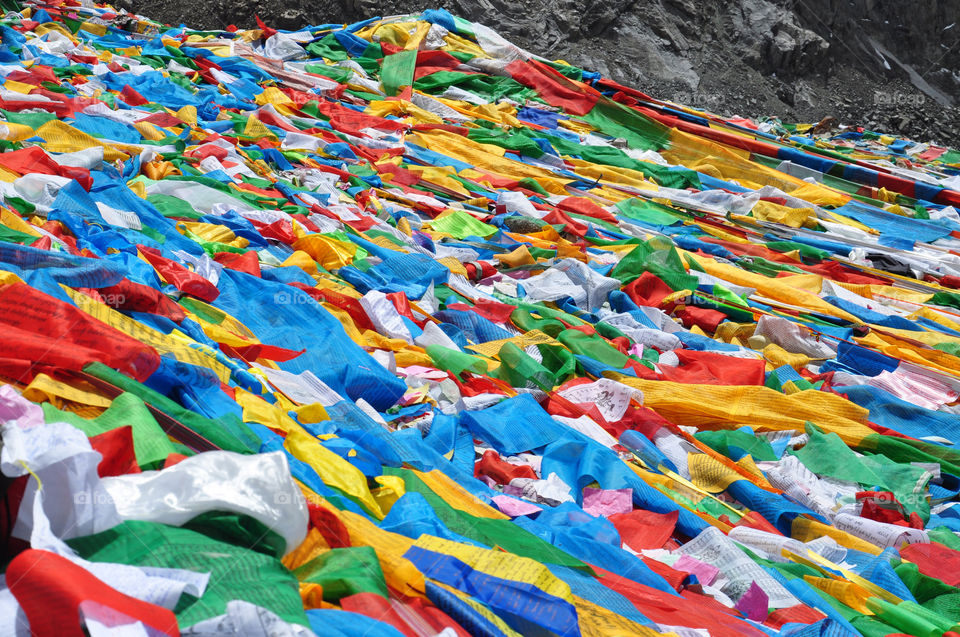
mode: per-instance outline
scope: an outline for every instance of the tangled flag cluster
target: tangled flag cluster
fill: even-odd
[[[661,101],[569,64],[544,60],[444,11],[287,31],[174,29],[88,0],[20,6],[5,0],[0,49],[0,413],[4,584],[0,590],[0,635],[491,636],[957,635],[960,627],[960,203],[960,152],[855,129],[842,132],[717,116]]]

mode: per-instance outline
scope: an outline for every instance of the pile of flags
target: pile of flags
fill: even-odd
[[[549,61],[444,10],[303,28],[204,31],[168,26],[88,0],[6,2],[0,25],[0,461],[3,480],[0,629],[2,635],[368,635],[752,636],[949,635],[960,628],[960,151],[855,128],[835,129],[724,117],[661,100],[562,61]]]

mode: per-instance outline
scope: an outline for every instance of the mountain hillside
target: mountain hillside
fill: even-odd
[[[459,16],[485,24],[534,53],[587,68],[660,97],[726,115],[777,116],[788,121],[819,121],[828,115],[843,123],[887,130],[927,141],[951,144],[960,136],[960,61],[960,0],[926,0],[922,2],[879,2],[875,0],[736,0],[714,4],[687,0],[449,0],[438,5]],[[210,0],[199,15],[184,0],[128,1],[128,7],[172,24],[182,21],[204,27],[254,26],[256,13],[271,27],[296,28],[308,23],[348,22],[436,7],[438,3],[421,0]]]

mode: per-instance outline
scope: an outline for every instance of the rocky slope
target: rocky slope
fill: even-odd
[[[487,24],[526,49],[553,59],[562,59],[645,90],[653,95],[728,115],[775,116],[794,121],[817,121],[831,115],[840,122],[893,132],[918,139],[955,145],[960,139],[960,24],[960,0],[925,0],[921,2],[885,2],[878,0],[734,0],[717,3],[674,0],[448,0],[439,3],[422,0],[207,0],[199,13],[196,4],[178,0],[123,0],[128,8],[173,24],[184,21],[198,27],[251,26],[257,13],[271,26],[293,28],[308,23],[349,22],[373,16],[404,13],[438,5],[466,18]]]

